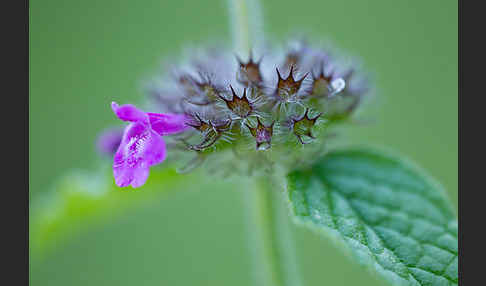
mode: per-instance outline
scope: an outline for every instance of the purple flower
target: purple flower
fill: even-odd
[[[119,106],[116,102],[112,102],[112,109],[119,119],[131,122],[125,129],[119,147],[114,156],[113,171],[116,184],[120,187],[125,187],[129,185],[135,188],[143,185],[148,178],[150,166],[161,163],[166,157],[166,146],[162,136],[178,133],[183,131],[188,127],[185,123],[186,119],[186,115],[178,114],[168,114],[146,113],[129,104]]]

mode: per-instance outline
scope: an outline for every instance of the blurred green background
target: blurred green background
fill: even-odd
[[[141,83],[157,69],[162,59],[178,53],[181,48],[217,40],[230,40],[226,0],[196,1],[128,1],[94,0],[76,1],[45,0],[30,2],[30,161],[29,167],[31,204],[41,199],[60,175],[73,168],[96,169],[100,162],[93,145],[97,132],[118,122],[108,106],[113,99],[123,103],[142,101]],[[313,0],[292,1],[284,0],[263,0],[265,30],[271,37],[281,40],[291,33],[302,32],[332,41],[338,47],[362,59],[365,66],[374,76],[378,94],[361,115],[374,123],[354,128],[345,138],[354,144],[369,144],[388,147],[409,157],[442,182],[457,210],[458,165],[457,1],[447,0],[370,1],[352,0],[331,1]],[[165,200],[156,201],[144,208],[128,212],[110,224],[94,228],[59,246],[42,259],[31,257],[30,274],[31,285],[250,285],[250,258],[247,251],[241,193],[228,189],[219,188],[189,193],[175,193]],[[381,285],[381,281],[350,261],[329,241],[303,228],[293,227],[305,285]]]

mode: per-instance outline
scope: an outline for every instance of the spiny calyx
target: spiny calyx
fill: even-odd
[[[203,137],[202,142],[194,145],[190,144],[186,140],[181,140],[189,149],[197,151],[201,151],[212,146],[219,139],[225,134],[223,133],[230,130],[232,123],[232,119],[222,120],[216,121],[214,122],[210,120],[206,121],[200,118],[201,117],[197,114],[192,115],[197,119],[196,122],[189,122],[185,124],[190,126],[197,130],[201,133]]]
[[[307,75],[309,73],[307,73],[298,80],[295,80],[293,75],[294,69],[294,65],[290,66],[290,70],[288,76],[284,79],[281,75],[277,67],[276,70],[278,77],[277,89],[276,91],[277,95],[286,100],[295,95],[299,90],[301,86],[303,81]]]
[[[311,95],[314,96],[329,96],[330,93],[329,86],[333,78],[333,73],[331,72],[330,71],[328,75],[325,75],[324,68],[324,64],[322,64],[322,67],[319,74],[317,75],[316,76],[313,72],[312,75],[313,78]]]
[[[259,117],[257,117],[257,125],[256,127],[252,127],[246,123],[245,124],[246,126],[249,130],[251,134],[255,139],[256,143],[256,149],[259,150],[266,150],[271,147],[271,141],[273,134],[273,128],[275,121],[273,121],[270,125],[266,126],[261,122]]]
[[[301,144],[306,144],[310,143],[307,139],[315,139],[312,133],[312,129],[315,125],[317,120],[323,113],[320,113],[313,117],[309,117],[309,110],[307,107],[304,114],[299,118],[292,118],[291,126],[293,134],[297,137]]]
[[[239,64],[239,69],[237,74],[237,78],[240,83],[247,87],[252,86],[259,86],[263,83],[263,79],[260,71],[260,67],[261,59],[257,62],[253,62],[253,57],[251,51],[249,59],[245,64],[238,56],[237,60]]]
[[[230,100],[220,95],[220,98],[224,101],[231,112],[236,116],[240,118],[244,119],[251,115],[254,109],[252,105],[252,104],[247,97],[247,88],[244,88],[242,98],[238,97],[232,86],[230,84],[230,88],[232,93],[232,99]]]

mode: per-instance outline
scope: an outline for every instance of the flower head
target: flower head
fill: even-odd
[[[150,167],[160,163],[166,159],[166,145],[161,136],[178,133],[184,131],[187,127],[185,124],[185,115],[173,114],[146,113],[129,104],[119,106],[116,102],[112,102],[112,109],[119,119],[131,122],[125,129],[119,146],[114,156],[113,169],[116,184],[121,187],[125,187],[129,185],[133,187],[138,187],[144,184],[148,177]]]
[[[181,170],[190,170],[215,154],[225,153],[210,170],[228,170],[234,173],[239,166],[251,172],[258,169],[270,169],[277,161],[283,166],[290,166],[313,160],[318,152],[324,152],[327,141],[332,136],[327,136],[327,129],[336,123],[346,122],[359,107],[365,94],[369,91],[366,79],[355,65],[344,64],[341,58],[305,42],[298,42],[284,49],[273,49],[254,53],[250,51],[248,58],[241,58],[230,51],[217,49],[191,53],[193,59],[173,68],[168,76],[156,77],[151,83],[148,92],[155,101],[151,101],[155,110],[171,114],[146,113],[130,105],[119,106],[113,102],[113,110],[121,120],[132,122],[126,128],[119,148],[115,155],[114,172],[117,184],[121,186],[131,185],[135,187],[144,183],[147,178],[149,167],[164,161],[167,147],[161,137],[184,131],[184,136],[170,139],[170,148],[184,159],[185,153],[193,157]]]

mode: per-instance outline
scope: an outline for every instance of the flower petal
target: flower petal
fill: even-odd
[[[161,135],[168,135],[172,134],[179,133],[185,130],[190,127],[186,123],[188,119],[189,119],[187,115],[181,114],[165,114],[151,113],[147,113],[149,117],[152,128],[154,131]]]
[[[160,163],[166,158],[166,146],[161,136],[152,130],[149,125],[139,122],[135,122],[126,127],[124,133],[121,143],[114,157],[113,172],[116,184],[121,187],[125,187],[131,185],[135,188],[144,184],[148,176],[150,166]]]
[[[133,188],[137,188],[145,184],[146,181],[149,175],[149,167],[140,167],[138,168],[133,170],[133,178],[131,182],[131,184]]]
[[[128,121],[133,122],[139,121],[143,122],[148,123],[148,117],[146,113],[141,110],[130,104],[127,104],[120,106],[115,102],[112,102],[111,107],[114,112],[118,118],[124,121]]]
[[[106,154],[111,156],[115,153],[117,149],[120,144],[123,134],[123,129],[120,127],[115,127],[117,128],[113,128],[107,129],[101,132],[98,136],[96,143],[96,147],[99,153],[102,154]]]

